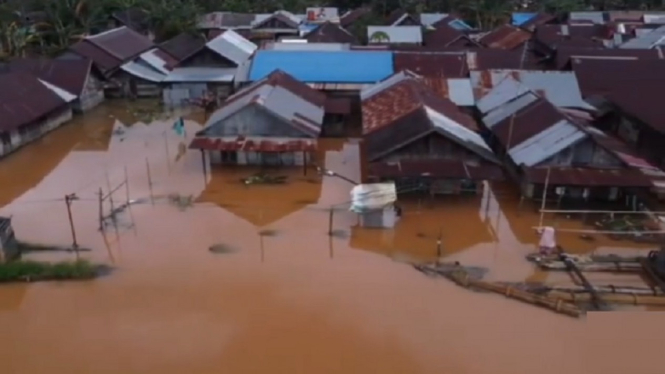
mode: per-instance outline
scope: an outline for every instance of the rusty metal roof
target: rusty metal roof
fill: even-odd
[[[605,25],[589,24],[567,25],[569,24],[553,25],[546,24],[537,26],[534,33],[534,39],[543,44],[551,48],[557,48],[563,45],[574,47],[599,47],[603,46],[603,40],[611,39],[612,35],[611,29]]]
[[[467,62],[464,54],[457,53],[435,52],[412,52],[396,51],[393,55],[394,72],[408,70],[422,76],[429,77],[462,78],[468,76],[468,71]]]
[[[478,46],[478,44],[461,31],[456,29],[449,25],[444,23],[435,28],[434,30],[426,32],[423,37],[424,44],[428,46],[444,47],[453,46],[463,47],[464,46]]]
[[[194,35],[190,33],[182,33],[163,43],[158,47],[179,61],[183,60],[204,48],[206,43],[205,39],[199,35]]]
[[[0,108],[0,131],[12,131],[31,123],[48,114],[60,108],[64,108],[67,104],[60,96],[50,89],[44,84],[40,82],[38,78],[30,74],[23,72],[11,71],[0,75]]]
[[[144,52],[154,47],[153,43],[146,37],[125,26],[121,27],[90,36],[70,47],[73,51],[81,55],[90,59],[104,72],[115,69]]]
[[[467,65],[470,70],[506,69],[538,69],[538,65],[530,51],[519,48],[516,50],[485,49],[477,49],[466,51],[467,59]]]
[[[585,97],[597,95],[606,97],[626,113],[638,119],[658,132],[665,133],[665,108],[662,104],[662,91],[665,84],[665,61],[657,60],[608,60],[574,59],[573,66],[583,94]]]
[[[549,23],[550,22],[555,21],[557,17],[553,15],[541,12],[532,17],[525,22],[521,23],[519,26],[524,29],[531,31],[533,31],[537,26]]]
[[[390,85],[384,85],[384,89],[365,97],[362,101],[363,132],[370,160],[378,158],[394,149],[428,133],[437,132],[466,148],[489,160],[494,160],[494,156],[484,141],[476,132],[478,128],[473,118],[463,112],[449,100],[439,97],[422,82],[415,78],[406,76]]]
[[[20,71],[29,73],[40,79],[67,91],[72,94],[77,96],[81,94],[91,70],[92,63],[89,59],[71,60],[33,59],[15,59],[8,63],[9,69],[13,71]]]
[[[358,42],[355,36],[336,24],[334,24],[328,21],[322,24],[315,29],[304,36],[308,43],[340,43],[357,44]]]
[[[531,33],[516,27],[509,25],[503,25],[488,33],[478,40],[480,43],[490,48],[497,49],[512,50],[521,46],[531,39]]]
[[[656,49],[645,49],[591,48],[586,48],[562,46],[557,48],[556,57],[556,69],[562,69],[566,67],[572,58],[580,59],[609,60],[652,60],[665,59],[664,53]]]
[[[340,25],[344,27],[349,27],[358,20],[366,15],[371,14],[371,9],[367,7],[362,7],[350,11],[340,16]]]

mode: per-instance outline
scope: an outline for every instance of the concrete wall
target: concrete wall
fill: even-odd
[[[14,151],[22,146],[42,137],[45,134],[60,126],[72,118],[72,109],[68,104],[66,107],[49,115],[44,119],[31,125],[27,125],[6,133],[0,133],[0,157],[4,156]]]
[[[79,112],[85,112],[99,105],[104,99],[104,91],[102,82],[94,74],[90,73],[87,78],[82,92],[79,98],[74,105],[74,111]]]

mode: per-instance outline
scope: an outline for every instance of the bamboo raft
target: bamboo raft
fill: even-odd
[[[591,256],[563,254],[567,260],[574,264],[580,271],[593,272],[631,272],[642,271],[642,266],[639,260],[645,257],[627,257],[623,258],[619,256]],[[530,254],[526,256],[527,260],[534,263],[542,269],[558,271],[568,271],[568,265],[561,259],[560,255],[548,255]]]
[[[588,290],[583,286],[572,285],[568,286],[561,286],[549,285],[538,283],[514,283],[502,282],[501,284],[537,294],[546,294],[554,292],[558,292],[570,294],[581,294],[588,293]],[[624,286],[605,285],[601,286],[593,286],[594,290],[600,294],[638,295],[639,296],[665,296],[665,293],[661,290],[655,287],[640,287]]]
[[[600,297],[604,302],[615,304],[639,305],[650,306],[665,306],[665,296],[642,295],[632,294],[633,295],[625,294],[601,294]],[[553,291],[547,294],[550,297],[573,303],[587,303],[592,300],[592,296],[587,293],[570,293],[558,291]]]
[[[500,294],[506,297],[534,305],[544,307],[554,311],[558,313],[578,318],[583,314],[583,310],[571,303],[561,299],[556,299],[546,295],[541,295],[519,289],[506,284],[487,282],[475,277],[467,271],[467,268],[462,266],[458,263],[452,264],[441,264],[419,265],[413,266],[418,270],[428,275],[437,274],[443,276],[448,279],[465,288],[485,291]]]

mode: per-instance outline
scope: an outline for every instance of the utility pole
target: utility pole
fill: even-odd
[[[71,203],[75,200],[79,200],[75,193],[71,194],[65,195],[65,200],[67,208],[68,217],[73,241],[73,249],[75,252],[77,262],[79,259],[79,255],[78,246],[73,219],[71,209]]]

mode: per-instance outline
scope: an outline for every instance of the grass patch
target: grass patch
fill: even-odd
[[[16,261],[0,264],[0,282],[26,282],[52,280],[80,280],[93,279],[101,274],[102,267],[94,265],[83,259],[78,261],[71,261],[54,263],[34,261]]]

